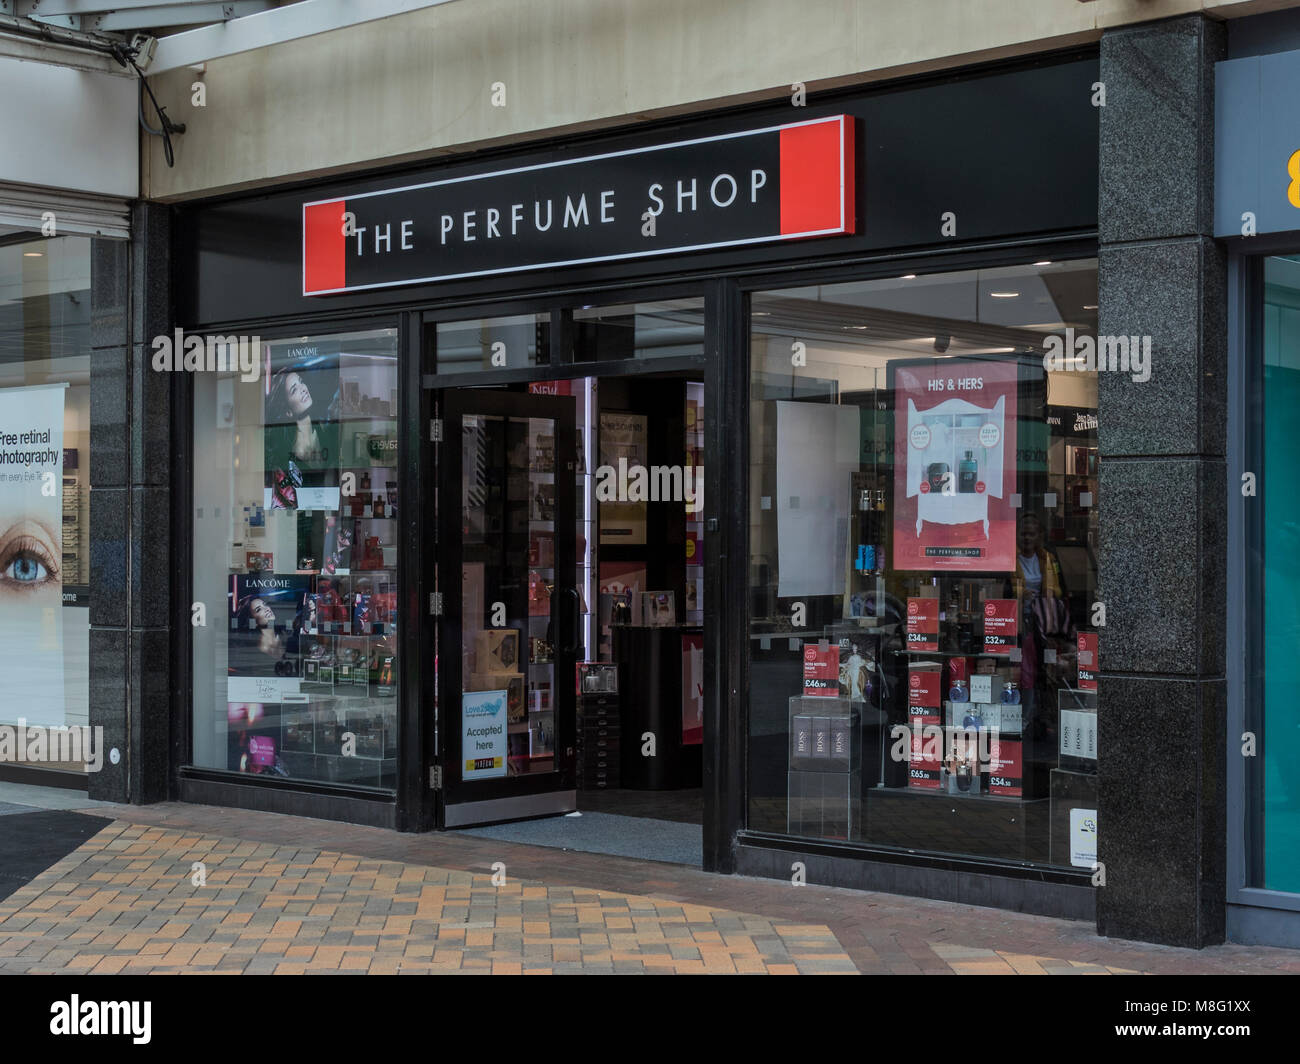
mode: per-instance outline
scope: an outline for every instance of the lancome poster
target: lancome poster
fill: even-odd
[[[895,492],[893,561],[896,571],[1006,571],[1014,568],[1016,511],[1011,502],[1015,488],[1017,361],[934,360],[894,366],[892,385],[895,408]]]

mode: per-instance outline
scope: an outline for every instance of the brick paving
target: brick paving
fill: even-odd
[[[116,819],[108,827],[0,904],[0,972],[483,973],[618,973],[648,972],[960,974],[1300,973],[1300,951],[1230,945],[1195,951],[1098,938],[1093,925],[899,896],[704,873],[698,869],[502,842],[451,833],[411,835],[274,814],[169,803],[147,807],[99,806],[93,812]],[[191,884],[191,864],[206,864],[206,887]],[[505,864],[505,884],[493,884],[493,864]]]

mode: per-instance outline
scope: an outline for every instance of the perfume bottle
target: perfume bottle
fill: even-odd
[[[961,703],[969,702],[969,693],[964,680],[959,679],[954,681],[949,693],[949,701]]]
[[[375,518],[383,518],[385,515],[385,496],[381,493],[375,496],[373,512]]]
[[[968,714],[963,717],[962,729],[978,732],[982,724],[981,718],[973,714]]]
[[[1017,683],[1012,682],[1008,682],[1004,687],[1002,692],[1001,699],[1004,704],[1020,705],[1020,694]]]
[[[970,790],[972,777],[971,766],[968,761],[964,760],[958,764],[957,768],[956,779],[957,787],[960,792],[967,792]]]
[[[959,464],[958,493],[975,493],[978,474],[978,464],[974,458],[972,451],[968,450],[964,452],[964,458]]]

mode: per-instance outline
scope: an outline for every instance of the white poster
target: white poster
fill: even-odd
[[[777,468],[775,505],[778,518],[778,597],[844,594],[845,588],[845,556],[850,509],[849,474],[859,469],[860,433],[860,410],[856,407],[779,400],[777,406]]]
[[[506,776],[507,727],[507,690],[465,692],[462,695],[462,779],[467,780]]]
[[[65,384],[0,389],[0,644],[12,666],[7,672],[4,689],[5,719],[24,718],[29,725],[55,727],[65,725],[62,594],[63,439]]]
[[[1091,869],[1097,862],[1097,810],[1092,809],[1072,808],[1070,812],[1070,853],[1071,865]]]

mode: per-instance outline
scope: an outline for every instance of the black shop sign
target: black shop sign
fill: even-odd
[[[309,296],[737,246],[855,233],[854,119],[838,116],[412,185],[303,204],[303,294]]]

